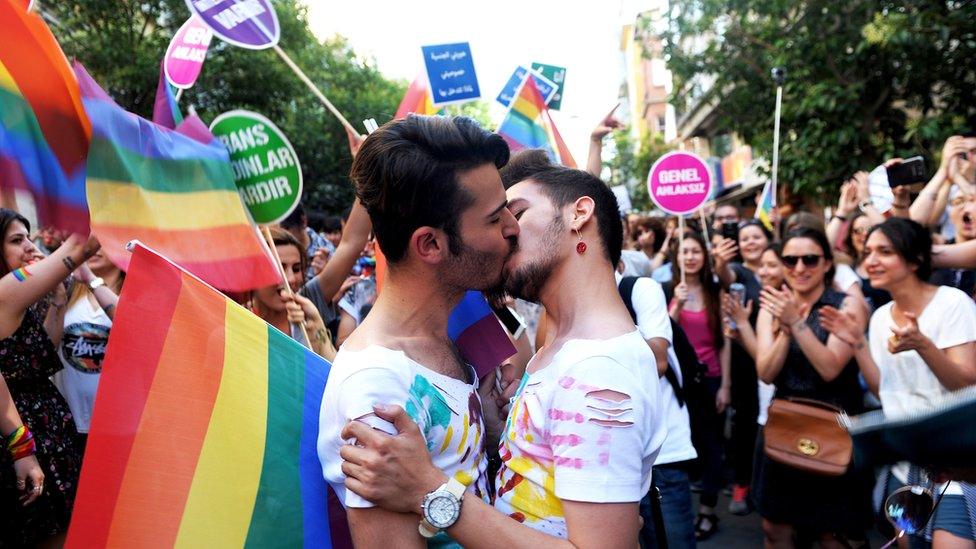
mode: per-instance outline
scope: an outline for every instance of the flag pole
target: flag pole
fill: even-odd
[[[360,134],[308,77],[278,45],[274,45],[273,49],[282,59],[309,88],[329,111],[336,117],[346,130],[356,135]]]
[[[783,86],[786,78],[786,70],[780,67],[772,68],[772,76],[776,84],[776,95],[774,117],[774,132],[773,155],[772,168],[771,201],[772,208],[777,208],[779,151],[781,111]],[[775,228],[777,233],[779,232],[779,216],[776,216]]]
[[[678,254],[676,260],[679,264],[680,270],[680,280],[681,284],[685,284],[686,275],[685,272],[685,267],[683,259],[685,224],[684,215],[679,215],[678,218],[678,248],[677,246]]]
[[[271,234],[269,227],[266,225],[261,225],[261,230],[273,255],[277,267],[284,283],[284,288],[293,299],[295,295],[287,281],[287,275],[285,272]],[[300,328],[301,332],[305,339],[305,346],[314,351],[311,345],[311,341],[308,335],[306,327],[304,323],[292,323]]]
[[[184,91],[185,90],[181,88],[179,89],[178,89],[175,95],[175,100],[177,103],[179,102]]]

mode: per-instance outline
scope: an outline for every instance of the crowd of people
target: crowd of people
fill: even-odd
[[[899,463],[879,469],[851,467],[840,476],[823,476],[779,462],[764,451],[764,427],[772,401],[808,398],[855,416],[878,407],[890,418],[906,417],[936,406],[947,394],[976,384],[976,136],[953,136],[946,141],[936,175],[914,197],[910,186],[895,187],[891,209],[882,213],[871,199],[866,171],[844,184],[830,218],[800,210],[768,227],[735,204],[719,203],[705,225],[691,219],[681,233],[674,218],[621,213],[614,195],[600,177],[602,139],[618,124],[609,116],[594,129],[587,171],[555,166],[540,149],[511,154],[505,141],[466,118],[410,116],[383,126],[360,144],[350,172],[358,197],[345,219],[327,218],[315,229],[301,207],[270,234],[287,283],[234,296],[255,314],[333,363],[322,406],[318,447],[322,469],[355,546],[462,546],[693,547],[721,529],[716,511],[721,492],[729,488],[731,514],[760,513],[767,547],[865,547],[884,495],[908,485],[945,492],[928,529],[910,540],[935,547],[976,547],[976,486],[959,481],[938,484],[928,463]],[[33,546],[62,542],[69,522],[106,346],[126,274],[101,254],[97,239],[37,230],[19,212],[0,208],[3,247],[0,287],[0,434],[5,437],[0,464],[0,545]],[[518,353],[484,377],[463,361],[446,331],[450,311],[470,288],[484,292],[496,310],[517,310],[520,329],[508,328]],[[376,285],[376,247],[389,264],[381,293]]]

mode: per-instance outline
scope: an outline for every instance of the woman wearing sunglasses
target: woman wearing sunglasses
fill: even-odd
[[[890,418],[904,417],[932,408],[949,392],[976,384],[976,306],[965,293],[952,287],[932,285],[926,282],[931,272],[931,237],[926,229],[913,221],[892,217],[872,230],[866,242],[865,266],[874,286],[892,293],[893,301],[877,310],[871,317],[868,338],[856,322],[842,311],[827,307],[822,310],[822,323],[830,332],[849,344],[870,390],[880,398],[885,415]],[[937,510],[933,523],[932,547],[976,547],[976,534],[970,517],[976,517],[976,508],[965,501],[976,502],[976,486],[951,482]],[[909,483],[909,476],[917,476],[917,470],[905,462],[891,468],[887,489],[891,492]],[[945,485],[936,487],[935,493],[941,493]]]
[[[823,232],[808,228],[799,228],[788,233],[783,243],[781,258],[788,287],[764,287],[760,297],[761,308],[757,322],[757,372],[761,380],[775,385],[777,398],[802,397],[832,404],[853,415],[863,411],[863,394],[859,383],[857,366],[852,359],[854,349],[839,337],[829,334],[820,322],[820,311],[828,306],[850,313],[852,318],[861,318],[855,311],[862,306],[846,295],[830,288],[834,267],[830,246]],[[762,518],[767,547],[794,547],[794,536],[819,541],[822,547],[856,547],[863,543],[865,530],[872,522],[870,499],[871,476],[851,472],[839,477],[826,477],[803,472],[772,461],[763,453],[758,457],[754,479],[755,498]]]

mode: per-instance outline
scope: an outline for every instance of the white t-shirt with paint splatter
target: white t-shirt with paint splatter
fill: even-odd
[[[514,400],[500,447],[503,464],[496,483],[496,509],[536,530],[563,538],[567,536],[562,500],[598,503],[639,502],[650,487],[652,466],[667,433],[661,410],[657,371],[653,353],[638,331],[604,340],[570,340],[561,347],[548,366],[534,372],[531,363]]]
[[[468,491],[488,502],[489,498],[483,436],[484,432],[481,403],[477,390],[477,376],[471,368],[472,384],[437,373],[410,359],[401,351],[374,345],[360,351],[340,349],[333,363],[322,401],[317,449],[324,475],[345,507],[362,508],[372,507],[372,503],[345,489],[339,448],[348,442],[341,439],[340,434],[346,422],[361,418],[367,423],[390,434],[397,433],[393,425],[372,415],[374,404],[394,404],[402,406],[424,434],[434,464],[446,474],[453,476],[468,486]]]

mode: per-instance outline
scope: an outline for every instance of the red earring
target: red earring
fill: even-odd
[[[576,246],[576,252],[580,255],[584,254],[587,248],[586,244],[583,240],[580,231],[576,228],[576,232],[579,238],[579,241]]]

